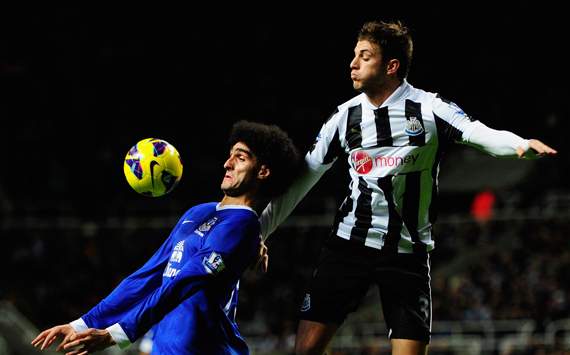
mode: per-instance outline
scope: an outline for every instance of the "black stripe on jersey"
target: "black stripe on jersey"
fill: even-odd
[[[420,197],[421,170],[417,172],[412,172],[406,175],[405,188],[403,199],[402,219],[410,234],[413,244],[414,253],[426,253],[427,251],[426,245],[420,241],[418,230],[419,205]]]
[[[372,191],[363,178],[359,176],[358,190],[361,192],[357,199],[354,215],[355,215],[355,221],[354,226],[352,229],[350,238],[360,242],[364,245],[368,231],[372,225],[372,209],[371,205],[372,197]]]
[[[384,244],[382,249],[389,253],[397,253],[398,244],[401,237],[402,223],[402,219],[396,210],[393,195],[392,176],[390,175],[378,179],[378,185],[383,192],[388,205],[388,231],[384,239]]]
[[[438,134],[439,145],[445,148],[451,143],[461,140],[462,136],[462,131],[456,128],[446,121],[438,116],[434,112],[434,118]]]
[[[347,196],[341,206],[338,210],[335,217],[332,232],[330,237],[336,237],[338,229],[340,223],[344,218],[348,216],[353,207],[353,200],[351,196],[352,189],[350,185],[347,192]]]
[[[421,132],[415,135],[408,134],[409,140],[409,145],[414,146],[425,146],[425,127],[422,116],[421,109],[421,103],[412,101],[407,98],[405,105],[405,114],[407,122],[406,127],[406,133],[407,133],[411,123],[416,120],[421,124]],[[418,131],[420,130],[414,127],[413,131]]]
[[[361,105],[349,107],[348,113],[348,117],[346,133],[345,137],[348,145],[349,149],[353,149],[362,146],[362,131],[361,127],[362,117],[362,109]]]
[[[323,160],[323,164],[328,164],[332,162],[335,158],[339,156],[342,151],[341,142],[340,142],[338,129],[336,129],[335,134],[332,140],[329,144],[326,154]]]
[[[338,106],[333,113],[329,115],[325,122],[325,124],[333,118],[335,114],[339,113]],[[314,142],[310,149],[309,148],[309,152],[312,152],[315,148],[318,142],[320,136],[317,136],[317,138]]]
[[[392,133],[390,124],[388,111],[388,107],[384,107],[374,110],[375,120],[377,139],[377,146],[392,146],[393,142],[392,137]]]

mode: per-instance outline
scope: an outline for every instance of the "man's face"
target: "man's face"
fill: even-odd
[[[256,187],[259,182],[257,179],[257,174],[259,170],[257,159],[246,145],[242,142],[238,142],[231,148],[229,157],[224,164],[224,167],[226,171],[221,186],[222,191],[227,195],[233,197],[239,196],[252,190]]]
[[[386,67],[382,60],[381,52],[379,46],[366,40],[357,41],[354,51],[354,57],[350,64],[351,72],[351,77],[354,89],[361,92],[368,92],[373,91],[384,84],[386,80]]]

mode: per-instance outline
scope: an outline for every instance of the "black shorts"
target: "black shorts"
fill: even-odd
[[[376,284],[379,288],[382,307],[390,339],[410,339],[429,342],[431,326],[431,295],[429,269],[429,254],[390,254],[344,240],[334,236],[331,241],[322,249],[317,266],[301,307],[300,318],[317,322],[342,324],[348,314],[355,311],[371,285]]]

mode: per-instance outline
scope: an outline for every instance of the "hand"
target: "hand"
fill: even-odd
[[[269,259],[268,253],[268,249],[264,242],[262,241],[261,240],[260,247],[258,253],[258,259],[256,263],[254,268],[255,270],[259,268],[260,268],[263,273],[267,272],[268,268],[268,257]]]
[[[70,338],[76,334],[75,330],[68,324],[63,325],[59,325],[43,331],[30,343],[35,347],[37,347],[41,345],[40,350],[43,350],[47,348],[59,337],[63,337],[63,339],[55,351],[60,351],[65,344],[69,342]]]
[[[535,156],[541,157],[548,155],[553,155],[557,154],[557,151],[538,140],[534,139],[529,139],[529,146],[527,151],[520,147],[517,148],[517,154],[519,158],[529,157],[531,158]]]
[[[84,355],[105,349],[106,348],[116,344],[108,330],[104,330],[91,328],[83,332],[78,333],[71,337],[70,341],[62,347],[65,351],[72,350],[65,354],[67,355]]]

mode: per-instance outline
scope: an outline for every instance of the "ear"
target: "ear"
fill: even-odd
[[[400,63],[398,59],[392,59],[390,60],[389,60],[386,66],[386,74],[389,75],[396,75],[400,65]]]
[[[257,176],[258,179],[261,180],[267,179],[270,175],[271,173],[270,169],[265,165],[263,163],[259,169]]]

